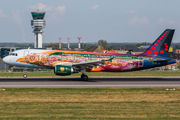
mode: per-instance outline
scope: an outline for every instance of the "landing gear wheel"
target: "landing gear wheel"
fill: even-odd
[[[81,79],[87,81],[88,80],[88,76],[86,75],[81,75]]]
[[[23,77],[26,78],[27,78],[27,74],[24,74]]]

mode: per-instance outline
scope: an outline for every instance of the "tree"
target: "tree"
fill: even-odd
[[[178,68],[180,69],[180,64],[178,64],[177,67]]]
[[[25,48],[31,47],[32,49],[33,45],[31,44],[17,44],[16,47],[20,47]]]
[[[59,43],[51,43],[44,46],[46,48],[51,47],[55,49],[58,49],[59,47]]]
[[[151,45],[153,43],[149,43],[144,42],[140,43],[137,43],[136,46],[138,47],[142,46]]]
[[[107,41],[105,40],[99,40],[98,43],[98,45],[103,46],[104,49],[107,49],[108,48],[107,43]]]

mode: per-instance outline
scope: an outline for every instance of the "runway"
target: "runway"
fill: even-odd
[[[0,78],[0,87],[3,88],[85,88],[104,87],[180,87],[180,77],[90,77],[88,81],[84,81],[82,80],[78,77],[63,77],[65,78],[60,77],[60,78],[45,77],[43,78]]]

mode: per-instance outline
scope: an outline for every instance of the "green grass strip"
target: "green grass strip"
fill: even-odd
[[[174,91],[166,91],[165,88],[8,88],[4,91],[0,91],[1,96],[0,103],[0,119],[3,120],[59,120],[92,120],[96,119],[101,120],[120,120],[118,119],[127,120],[145,120],[143,119],[152,120],[169,120],[171,119],[176,120],[180,120],[180,88],[178,88]]]
[[[180,71],[136,71],[132,72],[87,72],[87,75],[90,77],[100,76],[104,77],[102,76],[107,76],[111,77],[112,76],[116,77],[121,76],[127,77],[140,76],[160,76],[165,77],[180,76]],[[58,76],[56,75],[52,72],[29,72],[27,73],[28,77],[65,77],[67,76]],[[0,77],[22,77],[24,73],[22,72],[11,72],[13,73],[3,72],[5,73],[0,73]],[[71,77],[78,76],[78,77],[81,76],[82,73],[77,73],[75,74],[70,75],[67,77],[71,76]]]

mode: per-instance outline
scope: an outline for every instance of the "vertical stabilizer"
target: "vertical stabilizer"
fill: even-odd
[[[163,57],[167,57],[168,51],[169,51],[169,47],[170,47],[173,36],[175,30],[173,29],[166,29],[155,41],[153,44],[151,44],[149,48],[143,53],[140,55],[146,55],[157,56],[155,55]]]

